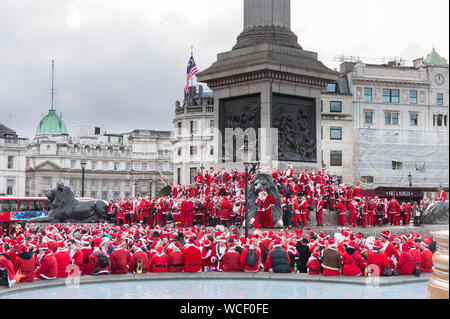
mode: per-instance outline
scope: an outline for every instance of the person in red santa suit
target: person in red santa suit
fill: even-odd
[[[426,238],[424,235],[424,238],[421,243],[420,245],[421,255],[421,260],[420,271],[423,273],[429,273],[433,272],[433,269],[432,269],[434,265],[433,260],[433,254],[428,248],[429,243],[430,245],[431,239],[427,236]]]
[[[70,254],[68,248],[64,243],[65,242],[61,242],[61,243],[57,250],[54,254],[55,259],[56,259],[58,271],[57,269],[57,278],[66,277],[68,276],[67,270],[66,270],[68,265],[69,266],[71,261]]]
[[[360,202],[362,197],[362,192],[359,186],[359,183],[356,183],[354,188],[353,189],[353,198],[358,202]]]
[[[220,221],[223,226],[227,227],[229,226],[230,218],[230,210],[231,212],[233,206],[232,205],[226,196],[222,196],[222,199],[219,205],[220,209]]]
[[[37,261],[36,263],[35,255],[30,251],[28,251],[27,247],[22,247],[19,254],[17,256],[14,265],[14,273],[21,272],[24,277],[21,278],[20,281],[25,282],[30,282],[34,281],[35,277],[35,270],[37,266]]]
[[[379,234],[381,234],[380,240],[382,244],[382,246],[379,250],[384,253],[390,264],[391,268],[393,268],[394,264],[393,259],[398,260],[399,255],[397,250],[396,250],[394,245],[389,241],[390,235],[388,231],[383,231]]]
[[[256,247],[256,243],[252,240],[250,240],[250,242],[248,246],[242,251],[240,258],[240,265],[244,272],[258,272],[259,270],[259,264],[262,263],[261,252],[260,248]],[[253,264],[249,264],[249,258],[247,258],[248,253],[254,254],[256,258],[255,259]]]
[[[147,253],[142,250],[142,242],[138,241],[136,242],[135,242],[131,248],[132,255],[131,256],[129,264],[129,272],[132,273],[145,273],[149,272],[149,257]]]
[[[223,270],[223,257],[225,253],[226,253],[228,249],[225,237],[221,236],[217,241],[213,243],[211,247],[212,253],[211,261],[212,263],[212,271],[222,272]]]
[[[447,195],[445,191],[442,187],[439,187],[439,192],[437,197],[436,198],[437,201],[440,201],[445,202]]]
[[[294,227],[298,227],[299,226],[299,222],[302,222],[302,218],[300,210],[300,206],[298,202],[298,197],[296,196],[292,199],[291,204],[292,202],[292,211],[293,217],[292,215],[292,220]]]
[[[211,271],[211,270],[213,266],[213,261],[212,263],[211,259],[213,256],[211,244],[211,240],[207,239],[205,240],[204,240],[201,247],[202,257],[202,271],[207,272]]]
[[[391,201],[389,201],[388,206],[388,223],[396,225],[397,221],[397,212],[399,217],[400,207],[395,197],[392,197]]]
[[[258,224],[262,225],[264,216],[263,217],[264,211],[263,207],[264,203],[264,192],[262,191],[260,191],[257,198],[256,199],[254,205],[255,205],[257,209],[256,214],[256,219],[258,223]]]
[[[316,199],[315,203],[316,219],[316,226],[323,226],[323,217],[322,219],[323,213],[323,207],[324,205],[323,198],[320,194]]]
[[[407,226],[410,224],[412,213],[412,206],[410,202],[407,202],[405,206],[404,221],[404,225]]]
[[[36,271],[36,275],[35,279],[40,280],[51,280],[57,278],[58,269],[57,262],[55,257],[53,253],[48,247],[47,243],[43,243],[39,245],[37,259],[36,259],[39,265]]]
[[[192,199],[191,198],[187,198],[184,202],[185,202],[185,221],[184,225],[188,227],[192,227],[193,226],[194,218],[194,203]]]
[[[397,261],[396,266],[395,270],[400,274],[398,275],[412,275],[413,272],[415,267],[413,258],[409,251],[409,242],[405,242],[401,244],[401,251],[398,262]]]
[[[130,262],[131,256],[130,257],[130,252],[124,248],[126,245],[126,241],[124,240],[117,240],[115,243],[114,249],[111,253],[110,255],[111,269],[112,274],[127,274],[128,272],[128,266]]]
[[[321,273],[320,267],[320,263],[318,259],[319,257],[319,252],[315,251],[310,256],[306,265],[307,269],[307,273],[310,275],[320,275]]]
[[[345,276],[361,276],[361,268],[364,267],[364,262],[362,258],[357,250],[358,247],[355,242],[351,241],[344,245],[344,252],[342,256],[342,260],[343,264],[342,273]]]
[[[167,261],[168,265],[168,272],[181,272],[183,271],[183,267],[185,262],[183,254],[179,246],[174,242],[172,242],[168,247],[167,253],[168,257]]]
[[[379,250],[382,248],[382,243],[378,240],[376,240],[373,244],[372,250],[369,251],[367,255],[367,262],[368,266],[370,266],[372,270],[372,276],[381,276],[383,270],[389,263],[384,253]]]
[[[361,219],[361,226],[365,228],[366,227],[367,227],[368,222],[368,218],[370,206],[370,202],[369,199],[365,198],[364,198],[362,210]]]
[[[194,240],[191,238],[189,238],[188,242],[185,246],[185,248],[183,251],[184,261],[183,272],[201,272],[202,270],[202,253],[200,249],[194,244]]]
[[[263,212],[262,227],[265,228],[273,228],[272,210],[271,208],[276,205],[276,201],[274,197],[270,194],[269,194],[264,189],[263,194],[264,198],[262,206]]]
[[[93,250],[93,246],[88,238],[87,237],[82,239],[81,244],[82,260],[82,264],[80,267],[81,273],[84,275],[89,275],[91,274],[93,269],[90,268],[89,260],[89,256],[92,254]]]
[[[342,226],[346,226],[346,215],[345,217],[346,212],[346,208],[345,199],[342,197],[340,197],[339,201],[335,206],[334,204],[334,208],[338,210],[338,225]]]
[[[14,266],[9,257],[6,253],[0,253],[0,272],[4,273],[6,277],[0,277],[0,285],[6,286],[10,289],[16,282],[15,275]]]
[[[302,221],[303,227],[307,227],[307,216],[309,211],[308,209],[308,205],[309,207],[307,200],[305,196],[303,196],[300,203],[300,213]]]
[[[157,273],[163,272],[167,272],[168,270],[168,256],[165,252],[164,250],[164,246],[161,244],[157,246],[155,250],[156,250],[152,256],[150,260],[149,266],[150,272],[159,272]]]
[[[91,268],[92,270],[91,275],[106,275],[110,273],[110,261],[109,256],[107,253],[107,248],[109,241],[108,239],[104,239],[99,245],[95,247],[92,253],[89,257],[90,270]],[[105,257],[107,262],[106,265],[102,266],[99,261],[99,256],[103,256]]]

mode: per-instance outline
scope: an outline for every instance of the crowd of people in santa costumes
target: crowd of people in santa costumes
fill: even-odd
[[[418,223],[417,217],[421,214],[418,202],[399,203],[395,197],[389,199],[376,196],[362,196],[362,191],[359,185],[337,184],[336,174],[323,171],[303,170],[296,172],[289,163],[287,170],[255,171],[250,173],[248,177],[250,185],[258,172],[271,174],[274,182],[277,186],[283,211],[283,223],[287,227],[323,226],[323,210],[336,210],[339,226],[366,227],[390,225],[409,225],[413,222]],[[212,169],[204,172],[197,170],[194,183],[190,185],[171,185],[170,195],[151,199],[145,197],[111,200],[109,204],[109,212],[117,225],[127,225],[140,224],[154,226],[214,226],[219,225],[239,227],[243,223],[245,214],[245,173],[234,169],[216,171]],[[253,204],[257,206],[257,215],[253,226],[257,228],[273,228],[271,209],[276,203],[274,196],[262,190]],[[435,200],[446,201],[446,193],[441,189]]]
[[[365,238],[361,233],[354,234],[349,228],[344,228],[332,236],[324,232],[316,233],[312,230],[256,230],[246,238],[235,228],[226,228],[220,225],[215,227],[153,227],[141,225],[128,225],[118,226],[106,224],[77,225],[73,224],[39,226],[27,223],[24,228],[18,224],[10,236],[2,235],[0,242],[0,283],[10,287],[17,282],[28,282],[36,280],[50,280],[69,276],[73,273],[83,276],[93,276],[114,274],[174,272],[251,272],[304,273],[312,275],[337,276],[364,276],[368,273],[374,275],[411,275],[416,267],[422,272],[432,272],[433,263],[432,258],[437,248],[436,243],[427,235],[422,236],[412,232],[407,235],[396,235],[382,230],[378,236]]]

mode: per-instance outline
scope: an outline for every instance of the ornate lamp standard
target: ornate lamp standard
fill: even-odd
[[[411,172],[409,172],[408,177],[409,185],[411,191],[412,183],[412,176]]]
[[[245,169],[245,238],[248,238],[248,222],[249,224],[248,215],[248,180],[249,166],[252,165],[252,170],[256,170],[256,168],[259,164],[259,162],[251,162],[254,151],[255,150],[248,146],[248,143],[246,143],[240,148],[241,156]]]
[[[83,157],[81,160],[82,175],[81,186],[81,197],[84,197],[84,192],[85,176],[85,169],[86,163],[87,163],[85,158]]]

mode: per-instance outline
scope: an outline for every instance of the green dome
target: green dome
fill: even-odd
[[[434,66],[445,66],[447,65],[447,61],[443,58],[436,52],[434,48],[433,48],[432,52],[428,54],[424,61],[424,64]]]
[[[66,126],[63,120],[57,115],[55,110],[51,109],[45,117],[41,119],[36,131],[36,134],[67,134],[68,136],[68,131]]]

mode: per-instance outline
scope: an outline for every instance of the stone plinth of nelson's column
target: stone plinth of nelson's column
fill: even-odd
[[[260,161],[263,168],[270,168],[276,165],[283,169],[290,162],[296,167],[309,168],[321,168],[321,145],[320,138],[321,116],[320,105],[321,91],[328,83],[337,81],[337,73],[324,66],[318,59],[317,53],[304,50],[298,43],[298,38],[291,30],[291,15],[290,0],[244,0],[244,29],[237,38],[237,42],[231,51],[218,54],[217,59],[209,68],[197,74],[198,81],[204,82],[213,90],[215,98],[214,115],[216,132],[214,137],[216,162],[221,167],[232,168],[240,161],[239,149],[247,138],[250,145],[257,150],[253,159]]]

